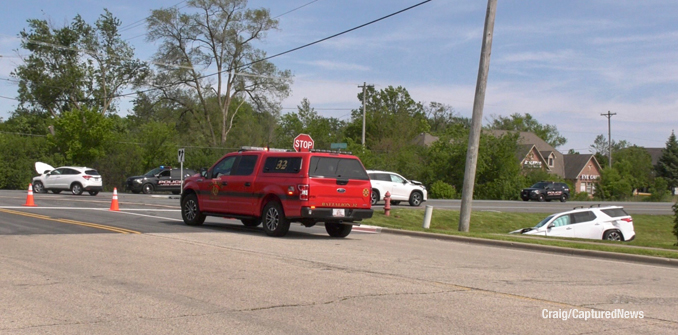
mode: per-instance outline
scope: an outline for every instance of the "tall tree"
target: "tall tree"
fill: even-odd
[[[601,166],[601,168],[606,168],[608,164],[608,154],[609,150],[608,141],[605,135],[599,134],[595,139],[593,144],[589,146],[589,151],[593,153]],[[613,140],[611,145],[613,153],[628,147],[631,144],[624,140],[617,142]]]
[[[630,147],[619,150],[613,153],[614,167],[631,185],[633,189],[640,189],[645,190],[650,187],[652,181],[654,169],[652,165],[652,160],[650,154],[643,148],[634,145]]]
[[[92,27],[78,14],[69,25],[59,28],[53,28],[47,20],[28,19],[29,28],[20,32],[21,47],[29,51],[29,55],[23,59],[23,63],[12,72],[12,76],[19,79],[18,97],[20,110],[41,114],[47,113],[53,117],[59,117],[61,113],[74,109],[86,108],[98,110],[103,115],[113,110],[115,100],[123,89],[140,82],[147,73],[147,66],[140,61],[133,59],[133,49],[121,37],[118,31],[121,22],[112,15],[109,11],[105,11]]]
[[[450,105],[435,102],[431,102],[429,105],[424,107],[424,111],[428,120],[430,127],[430,132],[435,135],[440,134],[448,133],[452,131],[457,131],[463,129],[470,129],[471,119],[459,116]]]
[[[259,110],[277,109],[276,103],[289,95],[290,71],[279,71],[274,64],[267,61],[265,52],[254,47],[254,43],[264,39],[268,31],[277,28],[278,21],[271,18],[268,9],[247,9],[247,0],[188,0],[186,14],[174,8],[154,10],[148,20],[148,40],[161,43],[155,56],[160,72],[155,78],[153,85],[160,90],[163,98],[168,99],[190,112],[208,134],[213,145],[225,143],[240,105],[248,101]],[[238,107],[230,108],[236,97],[240,97]],[[209,97],[215,97],[216,107],[209,103]],[[202,72],[213,71],[214,76]]]
[[[504,130],[513,130],[518,131],[531,132],[535,134],[553,147],[556,148],[566,143],[567,139],[560,135],[555,125],[541,124],[528,113],[523,116],[521,113],[515,113],[507,117],[492,115],[491,118],[491,122],[488,126],[489,129]]]
[[[333,117],[323,117],[319,115],[311,105],[310,101],[305,97],[298,106],[296,113],[288,113],[282,116],[277,131],[277,145],[283,147],[288,147],[292,145],[293,138],[302,133],[310,134],[315,143],[315,147],[321,149],[329,149],[331,144],[339,142],[343,140],[343,133],[345,126],[345,122]]]
[[[656,169],[658,177],[662,177],[667,181],[670,188],[672,190],[678,187],[678,143],[674,132],[672,132],[666,143],[666,146],[662,152],[662,155],[659,159]]]
[[[367,88],[365,134],[367,147],[374,151],[384,151],[393,152],[407,145],[420,133],[429,131],[430,127],[422,104],[413,100],[405,88],[390,86],[377,92],[373,87]],[[352,119],[347,129],[347,135],[360,143],[362,134],[363,108],[352,110]],[[363,93],[358,93],[358,99],[362,101]]]

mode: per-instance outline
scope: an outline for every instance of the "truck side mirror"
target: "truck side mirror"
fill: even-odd
[[[203,167],[203,168],[200,169],[200,174],[203,178],[207,178],[207,175],[208,169]]]

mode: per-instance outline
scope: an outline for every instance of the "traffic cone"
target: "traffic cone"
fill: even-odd
[[[110,211],[119,211],[118,197],[117,192],[117,188],[114,188],[114,190],[111,204]]]
[[[28,206],[35,207],[38,205],[35,205],[34,200],[33,192],[32,188],[32,184],[29,184],[27,197],[26,202],[23,206]]]

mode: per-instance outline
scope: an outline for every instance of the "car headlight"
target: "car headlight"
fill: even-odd
[[[135,178],[134,183],[141,184],[142,182],[142,180],[140,179],[136,179]]]
[[[537,190],[533,190],[530,192],[534,194],[538,193]]]

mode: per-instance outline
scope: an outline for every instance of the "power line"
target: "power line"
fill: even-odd
[[[244,68],[254,64],[293,52],[319,43],[342,35],[347,33],[364,27],[409,10],[422,5],[433,0],[426,0],[417,4],[387,15],[377,19],[355,27],[330,36],[286,51],[267,57],[249,63],[242,66]],[[227,72],[229,72],[233,69],[228,69],[205,75],[196,78],[197,80],[221,74]],[[145,93],[159,88],[149,88],[150,89],[139,91],[132,94]],[[120,95],[117,97],[131,95],[132,93]],[[170,86],[164,86],[165,88]]]
[[[320,0],[315,0],[313,1],[312,1],[303,5],[288,11],[275,17],[272,18],[275,19],[290,13],[300,9],[318,1]]]
[[[129,24],[121,27],[118,31],[119,32],[125,31],[136,27],[141,25],[137,23],[142,23],[152,15],[149,15],[139,20]],[[178,6],[179,5],[187,1],[188,0],[184,0],[182,1],[169,7],[169,8]],[[186,4],[186,6],[177,9],[181,9],[187,6]]]

